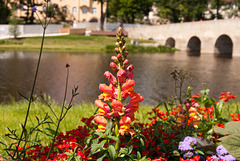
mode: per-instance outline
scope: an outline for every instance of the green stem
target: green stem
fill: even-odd
[[[33,84],[30,96],[30,98],[28,106],[26,115],[25,120],[23,127],[19,141],[16,147],[16,151],[17,151],[18,148],[19,147],[23,137],[24,131],[25,128],[26,130],[26,125],[28,120],[31,104],[33,101],[33,96],[35,88],[35,86],[38,74],[41,58],[43,47],[45,35],[46,27],[44,27],[43,30],[42,42],[41,45],[39,57],[36,70]],[[17,159],[19,157],[19,153],[17,152]],[[15,152],[13,156],[13,158],[16,154],[16,152]],[[23,159],[24,160],[25,158],[25,153]]]
[[[53,147],[56,137],[57,136],[61,121],[62,121],[64,117],[63,116],[63,112],[65,107],[65,103],[67,92],[68,80],[69,72],[69,68],[67,68],[67,75],[65,88],[65,92],[63,102],[61,111],[60,116],[58,119],[58,122],[56,130],[54,136],[52,143],[47,156],[46,160],[48,160],[49,157],[52,149],[53,149]]]
[[[117,118],[115,128],[115,135],[118,139],[120,137],[119,132],[119,128],[120,124],[119,126],[119,121]],[[116,141],[115,148],[116,151],[118,151],[120,143],[119,141]],[[118,155],[118,153],[115,154]],[[117,159],[117,156],[116,157]]]

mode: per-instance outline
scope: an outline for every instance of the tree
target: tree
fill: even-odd
[[[109,10],[110,16],[114,17],[114,20],[119,21],[120,21],[120,26],[124,25],[122,24],[125,23],[135,23],[137,19],[138,20],[142,21],[144,16],[148,15],[149,11],[150,12],[152,5],[152,0],[111,0],[109,3]]]
[[[8,23],[10,14],[11,14],[9,7],[8,7],[6,2],[4,0],[0,0],[0,24],[4,24]]]
[[[163,18],[169,19],[172,22],[179,22],[183,20],[186,21],[193,21],[197,20],[204,19],[204,12],[208,10],[207,6],[208,4],[208,0],[165,0],[154,0],[155,3],[159,10],[159,16]]]
[[[212,18],[222,19],[222,16],[219,11],[220,11],[221,7],[227,4],[222,0],[212,0],[210,1],[211,5],[211,9],[216,9],[216,15],[212,15]]]
[[[10,25],[11,25],[9,29],[9,33],[15,38],[13,39],[17,39],[20,34],[19,27],[18,26],[19,22],[16,17],[17,16],[13,16],[13,17],[10,21]]]
[[[101,7],[101,11],[99,12],[101,12],[100,19],[100,29],[101,31],[105,30],[103,29],[105,17],[106,13],[107,15],[108,5],[108,1],[110,0],[94,0],[97,1],[100,3]],[[105,11],[105,15],[103,11],[103,6],[105,2],[107,2],[107,6]]]

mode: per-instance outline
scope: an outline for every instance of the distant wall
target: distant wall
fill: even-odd
[[[85,28],[87,30],[95,30],[99,31],[100,29],[100,23],[88,22],[75,22],[73,25],[74,28]],[[113,31],[117,30],[120,25],[119,23],[104,23],[104,30],[108,30]],[[123,27],[143,27],[148,25],[140,24],[123,24]]]
[[[43,31],[43,29],[41,25],[18,25],[20,34],[20,37],[31,36],[37,36],[42,35]],[[12,35],[9,33],[9,29],[11,25],[0,25],[0,38],[8,38]],[[51,24],[47,27],[46,32],[46,34],[54,34],[58,33],[58,30],[63,27],[63,25],[55,24]]]

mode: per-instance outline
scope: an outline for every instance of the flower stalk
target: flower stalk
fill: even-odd
[[[94,121],[99,124],[97,131],[104,132],[107,124],[108,120],[112,120],[113,124],[111,131],[113,131],[114,136],[119,139],[115,139],[115,150],[116,152],[115,157],[116,159],[119,155],[120,136],[129,133],[132,135],[136,132],[130,127],[131,122],[135,120],[134,113],[138,111],[139,106],[139,102],[143,101],[144,98],[139,94],[135,92],[133,86],[135,85],[135,81],[133,79],[133,73],[132,71],[134,68],[132,64],[129,65],[129,62],[127,58],[128,53],[126,50],[124,36],[122,28],[120,27],[117,32],[116,38],[117,42],[115,43],[116,47],[115,49],[116,55],[111,57],[112,63],[111,61],[110,66],[115,73],[116,77],[107,70],[103,75],[107,77],[110,84],[109,86],[105,84],[100,84],[99,88],[103,93],[99,95],[99,99],[94,102],[99,107],[95,117]],[[124,104],[123,101],[128,97],[130,97],[130,100],[128,104]]]

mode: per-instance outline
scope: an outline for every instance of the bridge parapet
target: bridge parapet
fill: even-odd
[[[174,47],[184,51],[189,50],[194,50],[199,47],[202,53],[228,53],[228,55],[230,51],[233,56],[240,55],[240,39],[240,19],[230,19],[228,20],[214,20],[194,22],[179,23],[154,26],[134,27],[126,27],[125,29],[129,34],[128,36],[131,38],[149,39],[151,38],[163,45],[167,44],[168,46],[167,40],[171,39],[174,40]],[[226,50],[218,49],[220,47],[226,48]],[[189,43],[197,43],[190,45],[189,47]],[[196,48],[193,48],[195,44]],[[193,40],[192,42],[189,40]]]

